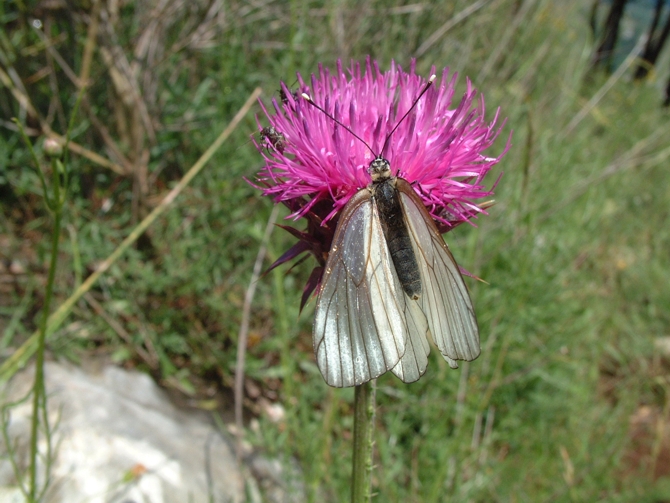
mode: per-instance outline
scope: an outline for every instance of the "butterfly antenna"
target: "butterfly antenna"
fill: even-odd
[[[309,95],[305,93],[302,93],[302,97],[306,100],[313,106],[319,110],[336,123],[342,127],[356,138],[362,142],[371,152],[376,158],[378,156],[371,147],[359,136],[348,127],[340,121],[326,111],[321,107],[315,103]]]
[[[421,98],[427,91],[436,79],[436,75],[434,73],[429,79],[426,85],[416,99],[412,105],[399,121],[397,123],[393,129],[387,136],[381,152],[383,154],[390,139],[392,135],[397,129],[399,126],[405,119],[415,107]]]

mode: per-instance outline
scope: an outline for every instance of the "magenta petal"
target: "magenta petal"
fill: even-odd
[[[260,105],[271,127],[282,134],[285,142],[281,149],[265,149],[257,143],[266,165],[256,176],[264,194],[281,203],[306,198],[308,202],[292,213],[291,218],[305,217],[315,204],[328,200],[333,207],[324,217],[324,222],[335,216],[356,192],[369,184],[368,166],[381,149],[397,122],[410,108],[428,81],[415,73],[413,61],[408,73],[395,63],[384,73],[369,57],[363,65],[354,61],[346,71],[340,60],[334,73],[324,66],[307,82],[298,74],[298,91],[294,92],[282,82],[282,101],[273,100],[271,109]],[[390,162],[394,173],[412,183],[436,221],[448,227],[459,221],[468,221],[483,211],[473,201],[493,195],[492,188],[483,184],[485,176],[501,159],[509,147],[509,142],[500,154],[491,156],[483,153],[494,143],[504,123],[497,126],[499,110],[490,122],[486,122],[484,101],[467,79],[466,91],[460,101],[452,106],[457,76],[444,69],[441,76],[428,90],[390,138],[383,154]],[[361,138],[370,148],[302,97],[307,92],[316,103]]]

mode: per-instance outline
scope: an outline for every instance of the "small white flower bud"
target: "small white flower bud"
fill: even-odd
[[[44,151],[47,156],[52,157],[61,157],[63,150],[62,145],[56,140],[52,138],[47,138],[44,142]]]

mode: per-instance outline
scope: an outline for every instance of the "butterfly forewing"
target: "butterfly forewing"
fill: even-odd
[[[396,366],[404,354],[408,329],[405,298],[385,241],[378,214],[368,189],[363,189],[356,194],[343,210],[326,266],[316,307],[314,325],[314,343],[317,363],[327,383],[332,386],[343,387],[358,385],[377,377]]]
[[[456,360],[473,360],[480,355],[479,334],[473,306],[470,297],[459,268],[421,200],[409,183],[401,179],[397,179],[397,187],[400,193],[414,250],[417,256],[422,282],[422,294],[419,302],[428,322],[429,329],[438,348],[452,367],[457,368]]]

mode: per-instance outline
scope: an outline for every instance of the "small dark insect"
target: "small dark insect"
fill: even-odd
[[[277,129],[272,126],[268,126],[263,128],[260,132],[260,135],[267,149],[271,147],[278,151],[279,153],[283,153],[286,146],[286,138],[283,133],[279,132]]]
[[[279,92],[280,97],[282,104],[287,105],[290,103],[287,95],[284,89],[280,89]],[[297,91],[290,91],[294,101],[297,101],[299,96]]]

